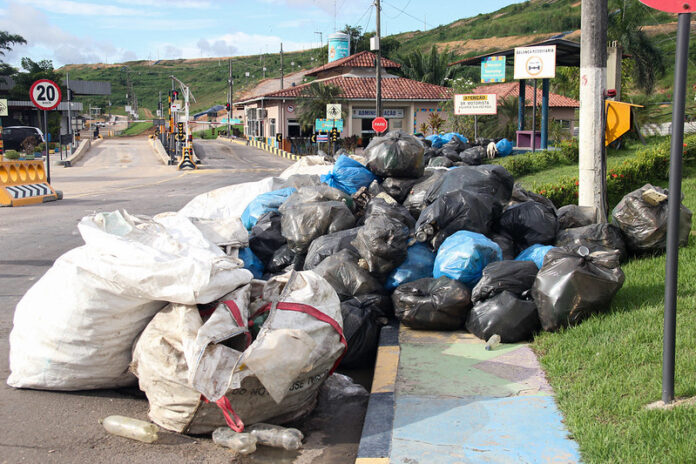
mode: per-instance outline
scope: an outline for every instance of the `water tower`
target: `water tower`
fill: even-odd
[[[328,62],[332,62],[350,55],[350,36],[341,32],[332,33],[328,38]]]

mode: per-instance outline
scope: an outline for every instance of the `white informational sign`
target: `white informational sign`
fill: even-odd
[[[176,112],[181,111],[183,105],[182,104],[180,100],[176,100],[172,102],[171,107],[172,112]]]
[[[514,79],[531,79],[554,78],[556,65],[556,45],[548,45],[550,46],[528,47],[523,47],[515,48],[514,67]]]
[[[373,119],[377,117],[377,113],[375,108],[370,109],[353,109],[353,118],[366,119]],[[404,116],[404,110],[399,108],[383,108],[382,113],[382,117],[389,119],[402,119]]]
[[[497,94],[456,94],[454,97],[454,111],[455,115],[493,115],[497,114]]]
[[[7,99],[0,99],[0,116],[8,116],[8,106]]]
[[[333,120],[341,119],[341,104],[327,104],[326,107],[326,119]]]

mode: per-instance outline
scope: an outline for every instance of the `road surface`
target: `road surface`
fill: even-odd
[[[44,274],[58,256],[83,243],[75,226],[84,215],[123,208],[132,213],[151,215],[161,212],[178,210],[197,194],[231,184],[256,180],[281,172],[291,162],[248,147],[220,142],[196,143],[205,164],[197,171],[178,171],[175,167],[162,165],[155,156],[145,137],[106,140],[92,150],[85,159],[72,168],[52,167],[52,185],[64,193],[64,199],[57,202],[17,208],[0,208],[0,377],[4,380],[9,376],[8,355],[12,317],[16,304],[29,287]],[[11,389],[2,381],[0,387],[0,463],[167,463],[215,463],[232,461],[230,453],[214,445],[208,437],[194,437],[165,433],[159,442],[149,445],[109,435],[104,432],[98,420],[115,414],[147,419],[147,400],[138,389],[86,391],[66,393]],[[364,405],[348,406],[343,414],[314,414],[301,425],[309,435],[302,452],[279,452],[265,448],[244,462],[287,463],[348,463],[354,460],[364,412]]]

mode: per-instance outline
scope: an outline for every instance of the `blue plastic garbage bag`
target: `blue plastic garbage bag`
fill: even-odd
[[[521,261],[533,261],[540,270],[543,265],[543,262],[546,255],[554,246],[550,245],[534,244],[521,252],[514,260]]]
[[[426,139],[431,141],[431,147],[436,149],[440,148],[447,142],[438,135],[434,134],[433,135],[427,136]]]
[[[457,280],[472,288],[480,280],[483,270],[489,263],[502,260],[502,251],[499,245],[481,234],[463,230],[455,233],[447,238],[440,247],[434,262],[433,277],[437,278],[444,276]]]
[[[243,212],[241,218],[243,224],[247,230],[251,230],[261,216],[270,211],[278,211],[278,209],[297,189],[290,187],[260,194],[252,200]]]
[[[467,143],[468,143],[468,139],[462,135],[458,133],[454,132],[450,132],[440,136],[440,138],[444,140],[444,143],[450,142],[454,136],[458,137],[462,142]]]
[[[331,187],[339,189],[350,195],[354,194],[363,186],[367,187],[377,178],[372,172],[363,165],[347,156],[341,155],[336,161],[333,170],[327,174],[320,176],[321,182],[328,184]]]
[[[513,147],[512,143],[508,139],[504,138],[496,143],[496,147],[498,152],[498,156],[501,157],[509,156],[512,153]]]
[[[260,260],[253,252],[250,248],[247,247],[239,249],[238,256],[244,263],[244,268],[252,272],[254,279],[261,279],[263,275],[264,269],[264,265]]]
[[[417,243],[407,249],[407,257],[404,262],[390,273],[385,284],[385,288],[389,290],[393,290],[402,284],[407,283],[423,278],[432,277],[435,257],[435,253],[422,243]]]

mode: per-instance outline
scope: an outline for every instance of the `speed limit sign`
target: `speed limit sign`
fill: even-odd
[[[55,82],[47,79],[40,79],[32,84],[29,92],[31,100],[38,109],[45,110],[51,110],[57,107],[61,101],[62,95],[60,88]]]

